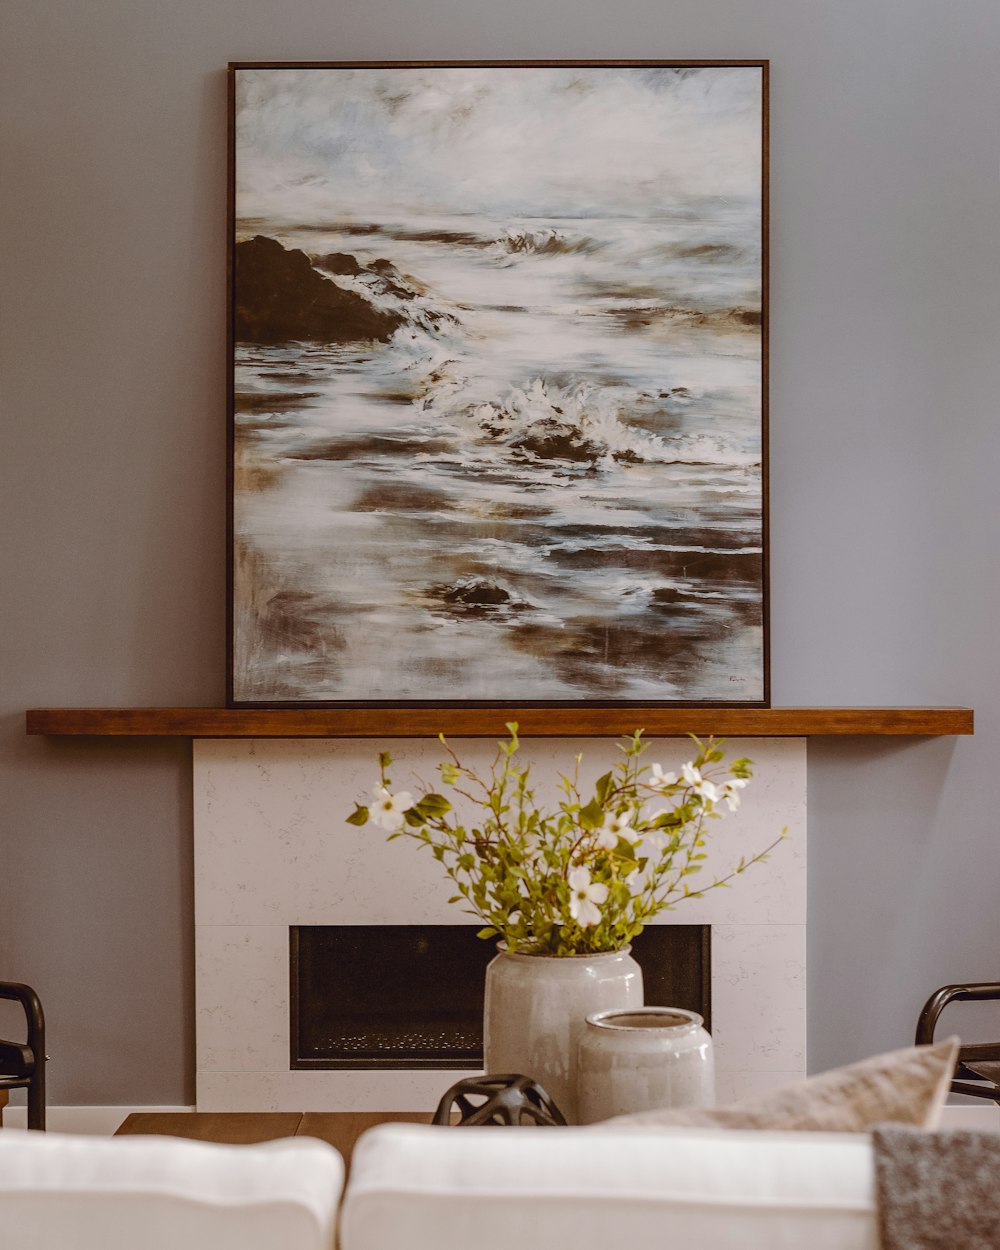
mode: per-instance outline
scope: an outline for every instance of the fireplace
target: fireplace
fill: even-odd
[[[483,1069],[482,1029],[485,969],[495,952],[495,943],[476,938],[479,925],[309,925],[290,928],[290,1069]],[[711,1029],[710,928],[704,924],[648,927],[633,943],[633,955],[642,968],[646,1004],[682,1007],[702,1015]]]
[[[481,1069],[484,969],[493,955],[492,945],[476,938],[477,926],[423,925],[389,925],[385,926],[293,926],[290,933],[290,1062],[293,1069],[409,1068],[418,1069]]]
[[[305,927],[362,928],[369,930],[423,926],[460,933],[472,919],[447,901],[451,888],[431,854],[406,841],[387,843],[384,831],[345,824],[355,799],[368,795],[376,779],[375,752],[390,749],[396,786],[410,789],[413,776],[433,779],[441,748],[432,740],[221,740],[194,742],[197,1102],[199,1110],[425,1110],[433,1108],[446,1087],[470,1073],[471,1049],[448,1060],[450,1067],[430,1067],[395,1056],[388,1067],[370,1052],[343,1066],[329,1067],[291,1059],[293,1010],[290,974],[294,930]],[[787,827],[790,836],[769,861],[722,889],[661,914],[640,940],[661,929],[703,925],[711,929],[710,994],[719,1099],[729,1100],[797,1079],[805,1073],[805,739],[730,740],[726,751],[756,760],[756,775],[739,812],[713,825],[704,877],[709,879]],[[591,784],[619,755],[613,740],[530,739],[523,743],[523,755],[534,763],[539,799],[557,796],[557,773],[571,767],[576,751],[584,752],[584,784]],[[657,740],[647,757],[671,769],[690,756],[690,744],[682,738]],[[496,747],[484,740],[461,740],[461,755],[480,767],[487,766]],[[368,960],[367,975],[375,985],[386,980],[385,961]],[[670,989],[665,999],[654,998],[653,978],[644,973],[650,1000],[683,1006]],[[488,957],[489,942],[474,947],[480,960]]]

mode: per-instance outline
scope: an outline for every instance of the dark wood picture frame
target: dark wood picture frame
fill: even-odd
[[[227,379],[227,409],[229,409],[229,467],[227,522],[229,522],[229,544],[227,544],[227,650],[226,698],[228,707],[361,707],[386,712],[386,729],[392,725],[392,710],[469,707],[469,709],[515,709],[522,707],[770,707],[770,654],[769,594],[768,381],[769,381],[768,235],[769,235],[769,64],[767,60],[311,61],[311,63],[232,63],[229,67],[229,195],[227,195],[227,217],[229,217],[229,264],[227,264],[227,291],[229,291],[229,317],[226,317],[230,367]],[[645,637],[637,635],[630,619],[621,632],[626,639],[621,667],[629,666],[629,646],[645,648],[644,679],[633,690],[612,690],[606,680],[595,680],[593,685],[586,685],[588,656],[595,656],[595,626],[577,630],[578,637],[561,653],[556,644],[562,639],[542,621],[531,654],[540,675],[549,670],[559,678],[559,689],[546,689],[544,681],[532,684],[529,675],[506,696],[505,655],[496,655],[488,641],[482,648],[486,671],[496,672],[500,680],[480,688],[467,681],[449,679],[456,662],[440,649],[428,671],[439,671],[440,678],[395,695],[390,689],[373,692],[365,684],[345,685],[344,690],[331,689],[329,670],[325,674],[325,686],[310,685],[309,668],[323,669],[309,651],[336,651],[340,605],[315,594],[315,586],[265,585],[261,578],[262,600],[267,605],[267,639],[276,643],[275,655],[284,656],[282,645],[299,653],[302,669],[294,678],[300,685],[294,690],[250,690],[251,683],[235,675],[242,656],[250,653],[239,616],[246,615],[247,585],[256,585],[254,567],[247,565],[246,512],[237,527],[236,512],[256,491],[266,495],[270,473],[279,478],[285,470],[281,452],[287,452],[288,430],[302,413],[296,412],[296,403],[306,409],[318,395],[321,402],[336,402],[330,376],[350,356],[350,364],[343,366],[365,374],[367,352],[359,338],[337,344],[337,352],[302,350],[296,356],[295,343],[302,349],[318,341],[308,335],[323,333],[295,320],[302,310],[288,305],[262,310],[262,321],[254,321],[248,335],[246,327],[261,309],[260,290],[275,292],[275,285],[294,283],[309,269],[307,280],[326,283],[319,288],[321,302],[332,285],[346,291],[353,297],[346,307],[337,307],[334,316],[359,317],[359,334],[370,336],[369,347],[382,343],[401,327],[415,308],[417,330],[431,332],[455,314],[456,300],[434,302],[434,287],[421,272],[414,272],[419,266],[403,264],[422,234],[437,249],[436,261],[446,241],[455,241],[457,251],[471,251],[477,262],[488,249],[499,267],[510,265],[512,270],[529,256],[532,262],[542,257],[536,269],[549,265],[550,270],[561,264],[564,271],[572,256],[579,253],[581,266],[595,253],[602,261],[622,240],[606,237],[588,241],[560,228],[562,223],[528,228],[511,224],[488,245],[485,234],[475,236],[482,222],[471,221],[468,230],[386,229],[385,223],[360,221],[360,212],[342,212],[342,220],[332,224],[329,213],[321,225],[333,225],[331,230],[312,227],[322,246],[300,247],[311,227],[304,223],[307,209],[297,212],[298,224],[292,219],[296,214],[277,212],[283,219],[275,230],[274,221],[243,210],[251,202],[249,194],[242,199],[236,176],[252,168],[252,161],[241,155],[240,117],[251,114],[239,102],[240,81],[273,73],[311,76],[312,71],[357,71],[373,81],[380,75],[379,93],[383,100],[385,75],[407,75],[410,71],[560,71],[563,74],[576,72],[585,90],[589,71],[616,71],[625,84],[660,86],[656,79],[699,82],[694,70],[750,70],[759,72],[759,195],[755,247],[742,275],[745,287],[747,273],[758,278],[759,306],[753,300],[733,301],[727,308],[716,289],[703,308],[693,298],[685,302],[668,281],[657,302],[655,292],[645,291],[646,300],[634,299],[630,307],[626,299],[601,301],[608,281],[594,283],[596,320],[615,318],[629,333],[658,335],[657,318],[679,327],[682,335],[694,336],[707,326],[706,335],[717,330],[721,336],[746,331],[747,341],[755,337],[759,353],[755,360],[758,368],[759,453],[754,465],[744,456],[746,476],[758,471],[759,477],[759,555],[753,556],[748,541],[746,550],[736,550],[733,534],[727,535],[730,548],[707,554],[701,564],[714,559],[722,571],[706,577],[706,600],[723,598],[719,591],[740,556],[740,592],[746,597],[746,568],[755,564],[756,602],[738,604],[742,619],[755,621],[754,629],[760,631],[751,697],[739,697],[747,672],[738,669],[730,676],[730,689],[722,689],[719,681],[709,695],[702,690],[689,691],[666,679],[661,694],[646,677],[656,676],[656,656],[661,651],[663,669],[669,669],[670,657],[683,649],[697,650],[697,640],[689,636],[692,626],[685,624],[680,645],[671,623],[675,616],[684,617],[685,596],[698,594],[693,580],[677,589],[674,585],[652,585],[655,581],[671,582],[654,560],[642,550],[642,540],[636,540],[637,552],[626,552],[622,569],[629,576],[646,562],[654,571],[649,578],[632,577],[638,593],[652,602],[652,614]],[[442,619],[449,615],[469,635],[476,621],[484,621],[491,638],[502,635],[505,627],[531,635],[531,626],[524,626],[532,613],[544,618],[544,606],[532,600],[531,594],[520,595],[517,576],[489,581],[470,565],[470,573],[460,577],[453,568],[428,594],[437,596],[430,613]],[[609,451],[609,446],[587,446],[574,463],[576,445],[567,452],[564,431],[555,428],[550,447],[522,438],[517,453],[522,465],[552,459],[568,478],[576,471],[582,476],[593,475],[602,455],[606,463],[628,464],[634,457],[629,446]],[[731,286],[741,279],[739,245],[695,231],[688,246],[662,244],[661,250],[696,268],[703,260],[706,272],[712,269],[709,282],[723,290],[729,281]],[[590,420],[590,430],[607,419],[606,410],[586,413],[585,385],[575,389],[568,370],[552,370],[541,382],[540,402],[546,407],[539,420],[561,421],[560,405],[573,401],[582,421]],[[291,457],[292,471],[317,480],[312,468],[325,466],[332,471],[350,461],[350,447],[344,447],[344,431],[337,431],[341,446],[296,450]],[[663,413],[654,411],[657,399],[664,399],[668,411],[673,401],[680,410],[692,388],[678,385],[669,394],[655,394],[648,388],[640,392],[640,402],[647,405],[634,420],[638,436],[660,437],[664,431],[656,423]],[[426,512],[440,505],[446,516],[455,503],[445,497],[443,502],[428,490],[426,503],[419,491],[408,494],[400,486],[401,516],[411,505]],[[511,425],[521,416],[514,402],[506,407],[499,400],[492,402],[492,419],[511,445]],[[578,542],[574,554],[581,562],[581,579],[595,575],[593,562],[587,570],[586,541]],[[272,465],[264,455],[247,457],[245,451],[256,440],[258,446],[272,439]],[[426,565],[430,567],[435,556],[446,565],[447,544],[438,552],[424,535]],[[329,242],[335,235],[340,243],[350,234],[365,244],[348,253],[343,245],[330,250]],[[379,399],[400,404],[413,396],[386,395],[385,376],[379,377]],[[257,255],[247,264],[247,251],[238,242],[255,242],[263,235],[270,243],[257,246]],[[367,626],[364,611],[355,612],[361,624],[351,624],[365,645]],[[366,521],[382,512],[376,501],[362,500]],[[308,174],[302,175],[304,202],[319,202],[312,191]],[[381,480],[390,481],[395,472],[389,461],[377,465]],[[296,566],[296,559],[284,561],[284,552],[271,555],[272,567]],[[706,642],[706,657],[695,654],[691,662],[712,665],[711,644]],[[276,383],[277,394],[266,394],[275,376],[283,373],[296,380]],[[684,537],[694,551],[698,547],[696,526],[690,526]],[[404,244],[397,255],[385,259],[386,241]],[[685,437],[684,420],[671,411],[671,420],[676,418],[675,435]],[[359,289],[364,298],[374,305],[373,317],[356,300]],[[354,558],[357,566],[371,570],[374,564],[362,561],[364,546]],[[253,104],[257,120],[267,110],[267,100]],[[483,395],[460,396],[467,410]],[[721,638],[735,627],[722,620],[717,626]],[[257,198],[263,204],[268,200],[259,180]],[[397,628],[394,636],[403,641],[411,632]],[[560,664],[574,676],[562,682]],[[577,442],[585,442],[579,426],[573,431]],[[590,74],[590,80],[602,84],[606,76]],[[321,390],[310,395],[310,378]],[[733,468],[729,463],[719,469],[720,477]],[[273,133],[266,140],[272,147],[278,142]],[[454,420],[454,412],[444,411],[444,420]],[[526,385],[518,393],[532,400]],[[526,381],[530,371],[523,371],[517,380]],[[711,395],[701,406],[710,411]],[[370,99],[359,101],[359,114]],[[310,127],[318,124],[315,115],[309,121]],[[426,376],[432,361],[424,361]],[[394,101],[387,100],[387,109],[394,108]],[[747,360],[754,359],[754,351],[747,352]],[[614,632],[605,626],[605,638]],[[317,430],[308,431],[315,442]],[[706,84],[706,97],[714,84]],[[518,216],[515,212],[507,212],[511,220]],[[317,250],[325,253],[317,263]],[[280,139],[281,124],[274,126]],[[466,656],[466,673],[472,661]],[[678,464],[680,456],[666,464]],[[590,464],[580,462],[590,455]],[[250,321],[247,320],[247,306],[250,307]],[[582,268],[577,276],[583,283]],[[238,362],[237,352],[245,350]],[[269,206],[274,217],[274,201]]]

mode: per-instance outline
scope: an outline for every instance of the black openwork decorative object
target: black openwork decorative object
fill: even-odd
[[[450,1125],[455,1111],[459,1113],[458,1125],[559,1126],[567,1124],[564,1116],[542,1087],[526,1076],[517,1074],[488,1075],[464,1079],[452,1086],[440,1101],[434,1116],[433,1124]]]

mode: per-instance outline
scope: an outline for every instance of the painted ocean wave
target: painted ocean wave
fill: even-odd
[[[709,466],[747,467],[759,464],[759,451],[747,451],[722,434],[681,434],[663,436],[629,423],[629,415],[649,409],[657,396],[631,388],[582,382],[562,387],[537,376],[522,386],[512,386],[501,399],[480,398],[481,388],[471,381],[442,382],[418,403],[422,411],[476,434],[521,461],[564,461],[609,467],[615,464],[679,464]]]
[[[572,236],[563,230],[553,226],[529,227],[509,227],[505,232],[488,244],[491,253],[503,257],[526,256],[570,256],[596,252],[607,245],[591,237]]]
[[[377,259],[369,265],[362,265],[350,253],[336,253],[314,258],[314,267],[342,289],[359,295],[375,308],[398,315],[409,328],[416,328],[435,337],[456,329],[460,323],[456,311],[434,298],[411,277],[401,274],[389,260]]]
[[[262,698],[477,698],[489,673],[501,674],[509,698],[716,697],[760,650],[761,464],[756,281],[741,224],[618,221],[490,221],[467,218],[299,231],[259,225],[287,248],[305,251],[317,273],[397,327],[382,341],[246,343],[237,348],[236,538],[241,561],[254,560],[254,592],[239,626],[259,643]],[[414,640],[411,658],[396,645],[402,636]]]

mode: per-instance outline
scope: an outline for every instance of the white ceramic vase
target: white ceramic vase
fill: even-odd
[[[642,972],[627,947],[619,951],[589,955],[551,956],[507,952],[501,945],[500,951],[487,968],[485,986],[484,1044],[485,1069],[488,1074],[525,1074],[539,1083],[560,1108],[569,1123],[577,1123],[576,1061],[579,1043],[588,1015],[616,1008],[639,1007],[643,1000]]]
[[[580,1124],[596,1123],[614,1116],[655,1109],[714,1105],[714,1060],[711,1037],[703,1027],[702,1016],[680,1009],[648,1006],[630,1010],[613,1010],[591,1015],[580,1038],[578,1056],[578,1111]]]

